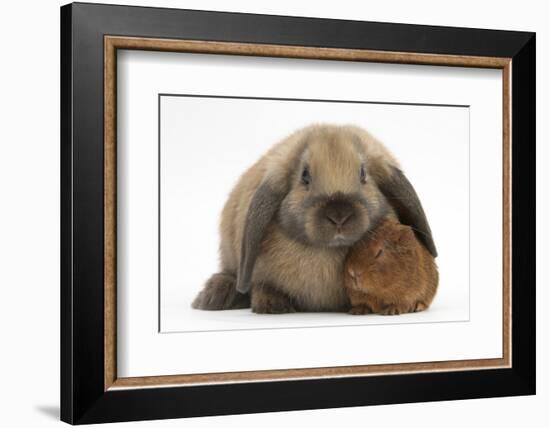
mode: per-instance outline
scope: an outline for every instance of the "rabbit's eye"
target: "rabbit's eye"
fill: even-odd
[[[366,173],[365,166],[363,165],[361,165],[360,170],[360,180],[362,184],[366,183]]]
[[[309,185],[311,182],[311,176],[309,170],[310,169],[306,166],[303,170],[302,172],[301,179],[302,184],[307,185]]]

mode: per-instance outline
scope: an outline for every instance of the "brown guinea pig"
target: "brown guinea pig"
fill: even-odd
[[[351,314],[377,313],[387,315],[395,315],[403,313],[423,311],[430,306],[438,286],[438,273],[434,258],[418,241],[410,226],[403,225],[392,219],[385,219],[381,224],[354,245],[349,251],[345,265],[344,283],[351,303]]]

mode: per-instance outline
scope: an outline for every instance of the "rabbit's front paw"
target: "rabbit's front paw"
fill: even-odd
[[[290,299],[287,295],[268,284],[258,284],[253,286],[251,298],[251,307],[253,312],[260,314],[279,314],[296,312],[296,310]]]

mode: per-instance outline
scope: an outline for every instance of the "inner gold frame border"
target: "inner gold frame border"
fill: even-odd
[[[229,383],[340,377],[351,377],[375,375],[507,368],[511,367],[511,173],[511,58],[429,54],[332,48],[206,41],[111,36],[104,36],[104,387],[105,391],[115,389]],[[372,365],[214,373],[118,378],[117,374],[116,357],[117,328],[116,313],[116,204],[117,196],[116,123],[117,49],[270,57],[427,65],[451,66],[502,69],[503,86],[503,246],[503,358]]]

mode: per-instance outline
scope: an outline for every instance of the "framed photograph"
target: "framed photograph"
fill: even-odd
[[[535,39],[534,33],[76,3],[61,7],[61,418],[75,424],[535,394]]]

